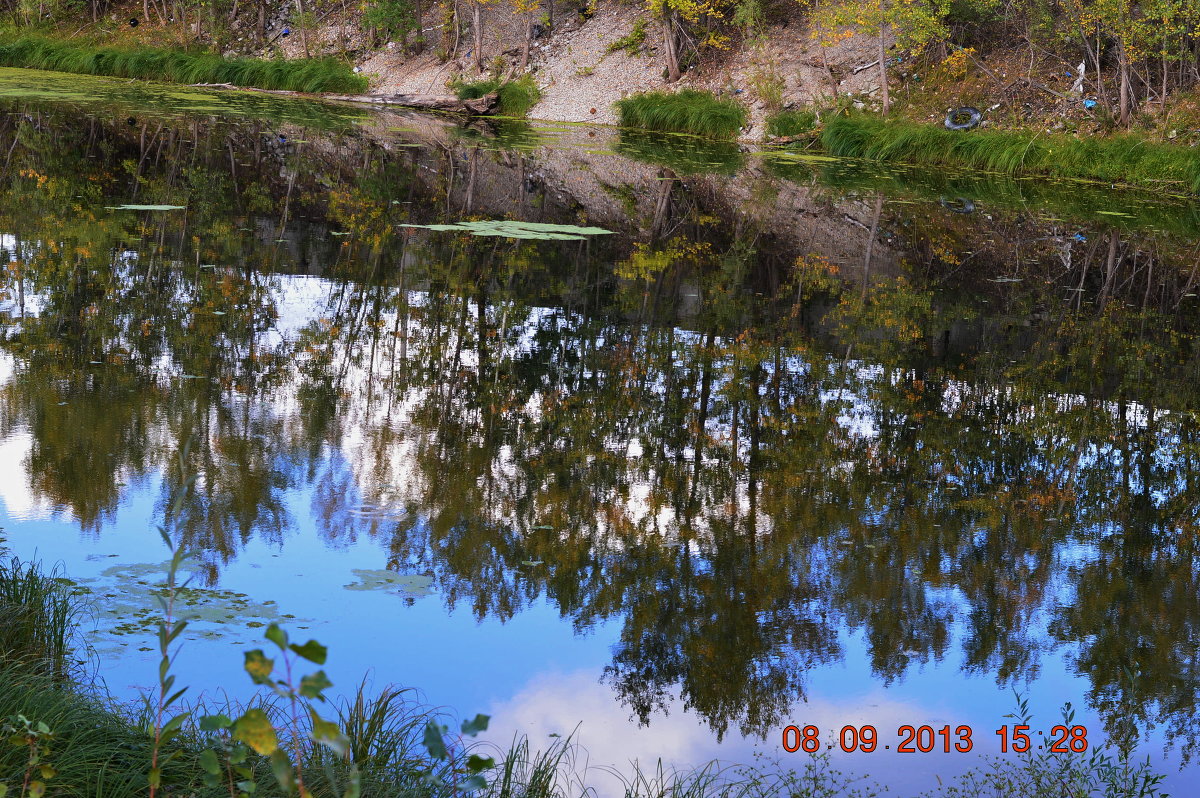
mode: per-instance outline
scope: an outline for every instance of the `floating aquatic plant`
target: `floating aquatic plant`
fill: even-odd
[[[360,581],[344,586],[348,590],[362,591],[377,590],[396,593],[407,598],[422,597],[433,593],[433,577],[421,574],[403,574],[381,569],[351,569]]]

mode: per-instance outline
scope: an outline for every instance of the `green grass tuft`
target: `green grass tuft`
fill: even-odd
[[[770,116],[766,121],[766,131],[769,136],[778,137],[798,136],[810,133],[815,130],[817,123],[816,115],[813,111],[805,110],[783,111]]]
[[[956,166],[1006,174],[1041,174],[1057,177],[1094,180],[1155,188],[1200,192],[1200,155],[1191,149],[1151,143],[1136,135],[1076,139],[1068,136],[1037,133],[976,130],[967,132],[855,114],[827,120],[821,135],[822,146],[833,155],[913,164]]]
[[[33,672],[63,679],[73,670],[72,647],[80,605],[69,584],[56,573],[45,574],[36,564],[22,562],[14,557],[7,563],[0,562],[0,666],[17,663]]]
[[[541,93],[532,76],[527,74],[515,81],[503,82],[497,78],[467,83],[456,83],[451,86],[460,100],[477,99],[493,92],[498,93],[499,111],[503,116],[524,117],[540,98]]]
[[[686,89],[675,93],[665,92],[649,92],[635,95],[619,100],[616,104],[622,126],[657,131],[687,133],[716,139],[733,139],[746,123],[747,117],[744,107],[732,100],[722,100],[705,91]]]
[[[355,74],[347,63],[334,59],[265,60],[245,58],[229,59],[215,53],[193,53],[180,50],[156,48],[125,49],[67,43],[34,36],[21,37],[0,43],[0,66],[48,70],[71,73],[154,80],[185,84],[206,83],[227,83],[239,86],[315,93],[321,92],[360,93],[366,90],[368,83],[365,77]]]

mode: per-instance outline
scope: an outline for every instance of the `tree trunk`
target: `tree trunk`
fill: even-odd
[[[416,34],[412,47],[412,53],[418,53],[423,51],[425,43],[423,21],[423,10],[421,0],[414,0],[414,11]]]
[[[533,27],[533,11],[528,11],[526,17],[524,41],[519,70],[523,74],[527,68],[531,46]]]
[[[1168,62],[1164,51],[1162,59],[1162,82],[1160,103],[1162,112],[1165,116],[1166,110],[1166,105],[1168,89]]]
[[[1128,126],[1131,111],[1132,90],[1130,78],[1130,66],[1127,53],[1123,44],[1118,41],[1118,50],[1120,77],[1119,100],[1119,125]]]
[[[297,7],[299,14],[299,18],[296,22],[300,32],[302,44],[306,59],[311,57],[307,37],[307,20],[304,9],[303,0],[297,0]]]
[[[674,10],[664,1],[662,5],[662,24],[664,57],[666,61],[667,77],[667,82],[673,83],[679,80],[681,76],[678,55],[678,39],[676,31],[676,20]]]
[[[477,0],[473,0],[472,5],[472,15],[474,46],[474,59],[478,73],[483,73],[484,69],[482,53],[482,46],[483,40],[482,35],[481,4]]]
[[[885,44],[886,25],[881,25],[878,37],[878,52],[879,74],[882,102],[882,114],[887,115],[890,110],[890,98],[888,81],[886,51]]]

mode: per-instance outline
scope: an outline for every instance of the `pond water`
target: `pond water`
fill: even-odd
[[[785,726],[875,725],[890,751],[831,753],[834,763],[904,793],[932,788],[996,753],[1020,694],[1045,732],[1069,701],[1091,741],[1122,740],[1166,774],[1168,791],[1186,795],[1196,778],[1200,477],[1198,366],[1200,211],[1192,199],[1091,185],[890,168],[574,126],[460,125],[437,117],[361,111],[280,99],[0,69],[0,289],[0,544],[9,554],[59,565],[93,603],[87,633],[97,672],[114,695],[129,699],[156,683],[152,593],[168,557],[157,526],[196,554],[187,612],[195,617],[176,667],[193,694],[251,696],[241,657],[273,620],[328,645],[334,691],[401,684],[427,704],[492,715],[491,740],[526,734],[535,748],[574,732],[603,791],[606,765],[768,761],[803,766],[780,746]],[[973,752],[897,754],[902,725],[973,729]],[[167,514],[185,472],[198,478],[178,515]]]

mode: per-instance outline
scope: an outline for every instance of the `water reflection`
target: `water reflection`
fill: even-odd
[[[174,122],[134,127],[19,107],[3,116],[4,350],[14,365],[0,392],[0,438],[30,441],[19,470],[34,501],[68,509],[84,530],[101,536],[134,486],[158,485],[160,514],[181,477],[171,466],[185,440],[198,489],[176,522],[185,546],[200,551],[210,584],[254,541],[286,545],[296,526],[287,492],[309,487],[316,530],[330,549],[368,538],[385,546],[391,572],[428,577],[446,606],[505,621],[546,600],[578,631],[617,622],[622,632],[603,681],[646,724],[679,704],[717,734],[767,735],[806,697],[806,673],[846,657],[846,635],[861,635],[874,679],[886,686],[919,666],[953,660],[1006,686],[1035,678],[1048,652],[1066,651],[1093,687],[1089,697],[1118,737],[1156,722],[1188,749],[1196,740],[1195,628],[1200,619],[1196,562],[1195,247],[1187,214],[1152,204],[1109,225],[1088,212],[1052,219],[996,190],[969,215],[942,206],[920,180],[841,173],[822,163],[754,166],[717,178],[667,162],[659,142],[624,142],[621,153],[463,137],[431,123],[417,132],[271,130],[257,122]],[[507,240],[401,227],[511,214],[538,221],[605,224],[620,234],[576,242]],[[114,210],[121,203],[184,205],[183,210]]]

